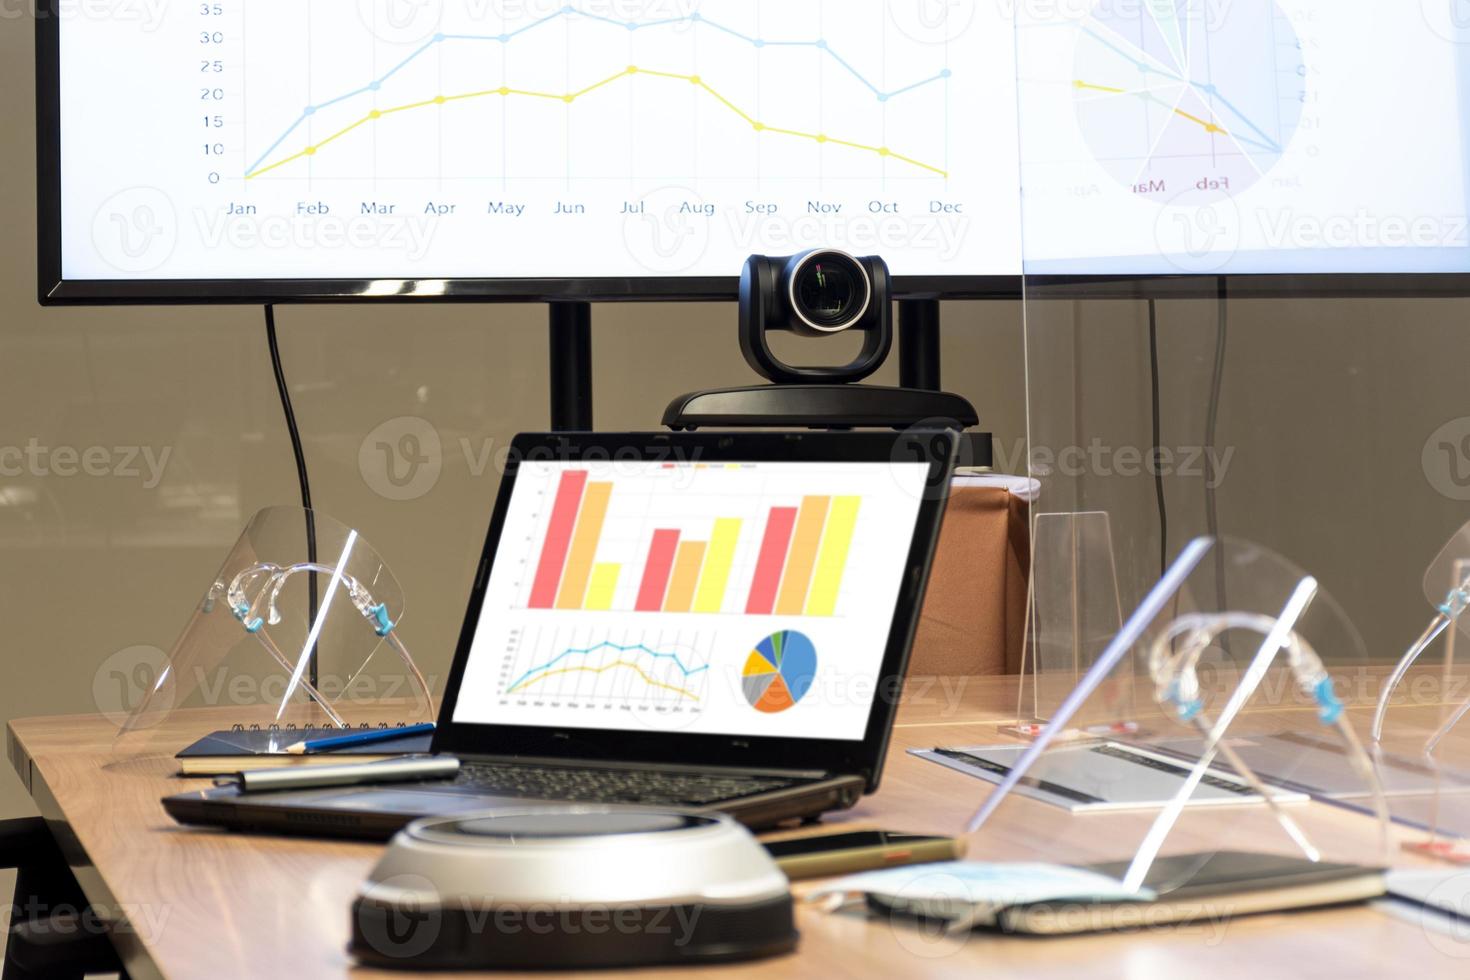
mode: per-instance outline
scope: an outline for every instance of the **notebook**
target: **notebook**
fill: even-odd
[[[1145,888],[1155,893],[1152,901],[1090,901],[1040,902],[987,910],[981,915],[968,905],[962,908],[952,901],[932,901],[900,889],[867,891],[869,905],[878,910],[946,920],[968,917],[974,924],[1012,933],[1036,935],[1060,935],[1197,922],[1214,922],[1245,915],[1356,903],[1382,897],[1386,892],[1385,872],[1381,868],[1256,853],[1225,851],[1158,858],[1145,880]],[[1083,869],[1116,881],[1126,874],[1129,861],[1087,865]]]
[[[331,764],[340,763],[345,758],[355,762],[379,761],[403,755],[429,752],[433,734],[427,732],[314,754],[291,755],[286,753],[286,747],[302,740],[345,733],[335,728],[272,727],[268,728],[237,726],[233,729],[212,732],[176,754],[184,776],[204,776],[228,774],[247,769]]]

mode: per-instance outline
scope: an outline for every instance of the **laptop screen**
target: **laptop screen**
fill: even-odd
[[[528,461],[520,462],[453,714],[455,723],[861,741],[865,735],[929,472],[928,462],[700,462],[696,459],[614,461]]]

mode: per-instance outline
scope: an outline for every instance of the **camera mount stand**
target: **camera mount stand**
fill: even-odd
[[[961,430],[978,424],[978,416],[972,405],[960,395],[914,389],[845,384],[776,384],[759,386],[703,390],[679,396],[670,403],[663,416],[663,424],[675,430],[690,430],[710,426],[727,427],[814,428],[841,429],[865,427],[907,428],[924,421]]]
[[[899,302],[900,388],[860,384],[880,367],[890,353],[894,340],[892,284],[886,263],[878,256],[858,258],[834,249],[816,249],[788,257],[750,256],[740,278],[739,342],[742,354],[751,368],[772,384],[698,391],[676,397],[664,412],[663,425],[676,430],[719,427],[848,429],[859,428],[946,428],[962,431],[978,424],[978,413],[964,397],[939,390],[939,304],[935,298]],[[780,358],[767,339],[773,331],[817,339],[849,331],[860,333],[863,346],[855,359],[846,364],[794,365]],[[989,434],[976,434],[964,439],[965,465],[990,466],[993,448]]]
[[[906,428],[922,423],[964,429],[978,424],[978,414],[966,398],[940,390],[939,325],[939,301],[931,299],[899,301],[898,332],[901,388],[845,383],[808,383],[794,377],[774,384],[697,391],[676,397],[664,412],[663,425],[676,430],[691,430],[703,427],[745,427],[843,429],[856,428]],[[991,441],[989,435],[972,436],[972,465],[991,465]],[[749,325],[742,322],[742,348],[750,358]],[[887,312],[886,302],[879,316],[881,330]],[[743,288],[742,301],[750,303],[750,294]],[[882,355],[888,352],[888,342],[879,345]]]

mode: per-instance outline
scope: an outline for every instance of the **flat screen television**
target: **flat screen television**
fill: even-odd
[[[887,258],[900,296],[1016,296],[1024,280],[1136,283],[1221,276],[1313,289],[1460,290],[1470,279],[1470,127],[1466,123],[1470,21],[1460,0],[426,0],[45,0],[37,14],[40,295],[43,302],[247,302],[348,299],[730,299],[744,257],[828,246]]]

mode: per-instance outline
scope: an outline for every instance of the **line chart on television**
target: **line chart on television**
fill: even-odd
[[[1366,186],[1388,214],[1419,209],[1414,190],[1365,177],[1371,166],[1340,167],[1336,162],[1360,154],[1363,120],[1376,118],[1378,126],[1419,125],[1402,115],[1362,61],[1360,36],[1369,30],[1385,51],[1411,48],[1418,30],[1411,19],[1364,6],[1349,16],[1321,0],[1083,0],[1065,16],[1046,16],[1023,7],[1016,23],[1019,124],[1026,270],[1040,274],[1060,271],[1078,253],[1099,273],[1125,268],[1146,273],[1282,272],[1327,267],[1335,260],[1309,241],[1277,228],[1334,216],[1345,200],[1363,204]],[[1442,63],[1405,70],[1440,79],[1452,66]]]
[[[456,118],[441,111],[438,127],[452,138],[475,131],[501,131],[499,162],[472,141],[461,144],[468,157],[509,177],[511,154],[523,151],[509,135],[523,99],[525,113],[551,113],[570,130],[584,125],[595,132],[582,146],[569,136],[548,176],[573,180],[581,173],[594,177],[607,173],[606,146],[593,116],[621,115],[620,99],[666,99],[666,88],[683,109],[696,100],[724,109],[740,129],[760,134],[750,142],[798,140],[841,148],[835,157],[879,156],[927,175],[946,176],[945,159],[931,153],[923,160],[890,146],[851,138],[871,131],[871,104],[850,135],[840,127],[798,121],[786,126],[781,114],[800,115],[796,106],[761,108],[760,98],[735,77],[750,74],[747,65],[732,71],[729,52],[693,57],[685,40],[706,31],[728,39],[735,49],[777,47],[808,49],[835,62],[879,104],[949,79],[950,68],[922,69],[919,76],[882,88],[822,38],[765,40],[696,11],[682,16],[624,20],[565,4],[542,16],[516,23],[502,16],[490,33],[431,32],[403,58],[372,64],[366,84],[345,81],[361,75],[343,65],[339,86],[308,96],[309,101],[269,142],[243,175],[248,180],[332,155],[336,172],[350,174],[374,149],[347,139],[357,129],[410,112],[421,118],[459,103],[475,102]],[[610,33],[655,39],[647,47],[632,43],[625,48],[637,63],[621,64],[622,45],[608,43]],[[674,147],[698,151],[697,141],[680,132],[676,141],[663,144],[658,152],[672,156]],[[587,58],[566,53],[586,45]],[[621,121],[626,130],[636,125],[631,114]],[[574,112],[580,99],[587,112]],[[538,165],[527,172],[540,176]]]
[[[1078,125],[1092,154],[1116,179],[1143,195],[1168,198],[1204,180],[1208,190],[1226,194],[1240,193],[1261,180],[1282,160],[1302,118],[1307,74],[1303,45],[1293,25],[1274,0],[1240,0],[1232,4],[1160,1],[1124,7],[1100,2],[1081,24],[1077,35],[1072,85]]]
[[[1467,58],[1449,9],[1468,0],[1345,4],[1331,0],[488,0],[203,0],[184,4],[117,4],[140,16],[56,17],[60,277],[80,282],[284,281],[283,291],[339,294],[342,283],[367,296],[552,295],[583,279],[590,297],[701,297],[728,289],[746,258],[828,247],[883,257],[896,277],[940,277],[963,294],[988,275],[1453,271],[1464,267]],[[1400,179],[1405,152],[1417,162],[1419,180]],[[1410,248],[1397,247],[1402,222],[1416,227]]]
[[[735,275],[750,253],[785,254],[822,243],[863,254],[886,253],[897,274],[940,274],[958,263],[1000,274],[1015,271],[1014,47],[1008,22],[999,12],[968,13],[952,37],[906,26],[890,0],[216,0],[172,10],[139,68],[139,91],[178,91],[181,71],[195,96],[150,118],[160,148],[177,146],[190,152],[116,159],[119,182],[148,172],[150,186],[167,187],[174,209],[192,218],[162,273],[204,277],[228,261],[235,275],[330,276],[364,271],[419,278],[584,276]],[[103,143],[121,123],[98,109],[77,105],[78,123]],[[77,57],[103,57],[111,37],[88,26]],[[326,248],[314,228],[327,223],[346,225]]]

